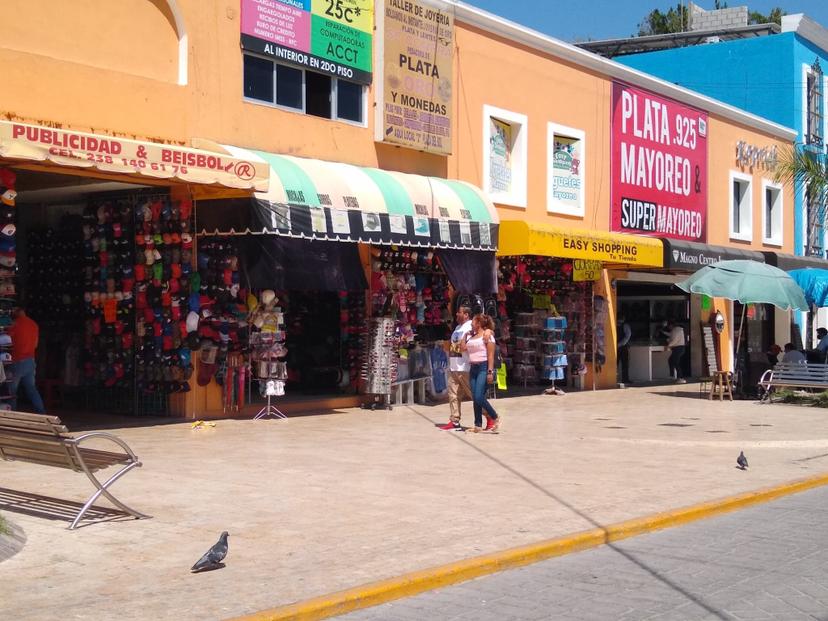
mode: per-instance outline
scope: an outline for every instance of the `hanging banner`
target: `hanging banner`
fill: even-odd
[[[706,240],[707,182],[707,113],[643,90],[618,82],[613,82],[612,99],[611,196],[611,230],[615,231],[702,242]]]
[[[510,193],[512,189],[512,125],[490,117],[489,140],[491,147],[489,151],[490,166],[489,164],[490,177],[489,184],[492,192]]]
[[[243,49],[271,57],[275,60],[362,84],[370,84],[372,80],[372,51],[374,0],[241,0],[241,44]]]
[[[452,131],[453,60],[454,44],[454,18],[452,14],[437,9],[426,2],[414,0],[383,0],[383,14],[378,20],[378,33],[381,24],[383,51],[382,56],[384,80],[383,87],[383,100],[378,109],[382,115],[377,124],[377,140],[429,152],[447,155],[451,153]]]

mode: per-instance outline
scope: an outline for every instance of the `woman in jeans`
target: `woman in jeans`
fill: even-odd
[[[476,314],[472,321],[472,330],[467,334],[464,346],[469,355],[470,367],[470,374],[469,379],[472,392],[475,424],[473,431],[476,433],[484,430],[482,426],[483,410],[486,410],[487,424],[485,431],[498,431],[500,424],[500,419],[486,397],[488,385],[494,382],[494,361],[495,339],[493,331],[494,325],[492,318],[483,314]]]

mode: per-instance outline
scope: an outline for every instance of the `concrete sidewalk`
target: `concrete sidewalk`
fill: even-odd
[[[497,400],[496,406],[505,419],[501,435],[444,433],[433,426],[447,420],[448,407],[401,407],[392,412],[351,410],[331,415],[276,421],[218,421],[215,428],[195,431],[187,424],[117,430],[146,464],[112,488],[127,503],[154,516],[153,520],[103,522],[70,532],[66,522],[31,514],[43,503],[25,502],[25,493],[81,502],[92,488],[82,475],[19,463],[0,463],[0,512],[25,530],[28,540],[22,551],[0,565],[0,617],[34,619],[220,619],[252,612],[424,568],[776,484],[828,471],[828,418],[823,410],[778,404],[760,406],[752,402],[711,402],[697,398],[697,387],[690,385]],[[189,567],[224,529],[231,533],[226,569],[192,576]],[[752,465],[746,473],[734,468],[739,450],[744,450]],[[464,422],[471,423],[471,407],[464,408]]]

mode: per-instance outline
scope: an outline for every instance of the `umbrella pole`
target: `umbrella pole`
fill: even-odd
[[[741,340],[744,329],[744,323],[747,304],[742,304],[742,308],[741,319],[739,325],[739,330],[737,338],[736,348],[734,358],[734,374],[737,378],[738,384],[741,388],[741,379],[739,375],[739,361]]]

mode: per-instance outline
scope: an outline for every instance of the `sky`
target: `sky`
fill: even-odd
[[[639,24],[654,8],[664,12],[677,5],[677,0],[671,2],[660,0],[463,0],[467,3],[567,42],[626,37],[637,34]],[[767,14],[773,7],[780,6],[786,14],[803,13],[828,29],[828,0],[753,0],[749,2],[730,0],[726,3],[731,7],[748,5],[749,10]],[[706,10],[714,9],[714,0],[696,0],[696,4]]]

